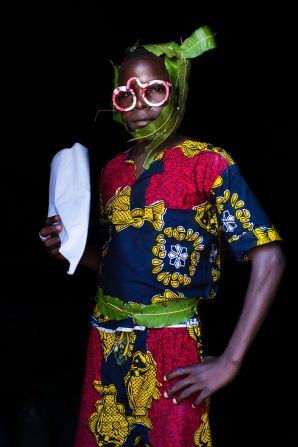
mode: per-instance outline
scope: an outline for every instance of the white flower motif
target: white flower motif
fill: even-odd
[[[227,210],[225,210],[223,214],[223,218],[222,219],[225,231],[228,232],[233,232],[233,231],[237,226],[237,224],[235,222],[235,216],[231,215],[229,211]]]
[[[177,269],[185,266],[185,262],[189,255],[188,255],[187,251],[187,247],[182,247],[181,245],[177,244],[175,245],[171,245],[171,250],[168,255],[170,259],[170,265],[174,265]]]

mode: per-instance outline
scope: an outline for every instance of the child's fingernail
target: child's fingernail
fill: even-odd
[[[166,375],[163,377],[164,381],[167,381],[167,379]]]
[[[173,403],[176,404],[177,404],[177,401],[174,397],[173,399]]]
[[[164,393],[164,397],[167,398],[168,398],[168,395],[166,391]]]
[[[195,408],[197,407],[193,404],[192,403],[192,408],[196,409]]]

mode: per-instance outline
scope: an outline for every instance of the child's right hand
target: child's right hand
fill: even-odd
[[[63,260],[67,260],[59,251],[61,245],[61,241],[59,235],[62,229],[61,220],[60,215],[53,215],[55,216],[48,217],[45,221],[44,225],[39,232],[39,236],[42,241],[45,250],[48,255],[56,259]]]

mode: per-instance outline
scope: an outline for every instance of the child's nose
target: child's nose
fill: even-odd
[[[144,100],[143,99],[141,93],[141,89],[138,89],[138,91],[136,91],[136,103],[135,108],[138,109],[148,108],[148,106]]]

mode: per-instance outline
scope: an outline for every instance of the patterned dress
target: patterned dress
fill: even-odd
[[[102,220],[108,230],[107,240],[104,246],[99,287],[105,294],[120,298],[123,302],[142,304],[162,303],[166,314],[168,302],[197,298],[201,300],[213,298],[219,286],[220,274],[220,240],[222,234],[226,238],[236,259],[240,260],[249,249],[281,238],[262,209],[229,154],[222,149],[203,142],[187,140],[182,143],[158,155],[150,167],[136,179],[135,166],[128,152],[120,153],[107,163],[103,170],[100,184]],[[203,355],[199,317],[195,314],[190,319],[165,327],[153,328],[137,325],[132,317],[115,320],[101,314],[96,305],[92,319],[92,328],[90,336],[83,393],[75,444],[76,447],[121,446],[183,447],[188,446],[212,447],[212,442],[208,416],[208,401],[196,408],[192,407],[193,397],[177,405],[162,395],[174,382],[167,384],[163,379],[164,375],[181,367],[200,363]]]

